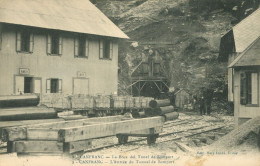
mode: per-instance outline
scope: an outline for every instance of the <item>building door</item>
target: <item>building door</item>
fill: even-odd
[[[33,85],[33,77],[24,77],[24,93],[33,93],[34,88]]]
[[[24,92],[24,76],[15,76],[15,94],[23,94]]]
[[[41,79],[39,78],[34,78],[34,93],[39,93],[40,95],[41,91]]]
[[[39,78],[31,77],[19,76],[15,76],[15,94],[33,93],[41,93],[41,79]]]
[[[80,78],[74,78],[73,81],[73,94],[89,94],[89,81],[88,79]]]

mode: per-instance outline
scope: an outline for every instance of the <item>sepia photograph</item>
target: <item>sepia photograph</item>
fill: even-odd
[[[231,166],[260,166],[260,0],[0,0],[0,166],[151,166]]]

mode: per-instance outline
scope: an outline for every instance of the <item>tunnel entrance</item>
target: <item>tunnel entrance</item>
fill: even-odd
[[[165,79],[164,81],[160,80],[139,80],[134,82],[133,83],[132,90],[132,94],[133,96],[137,96],[152,97],[156,99],[165,98],[164,95],[165,93],[169,91],[168,84],[168,83]]]

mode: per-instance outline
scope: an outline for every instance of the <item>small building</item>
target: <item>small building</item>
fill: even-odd
[[[249,119],[260,115],[260,50],[260,9],[257,10],[239,23],[235,26],[228,33],[223,36],[221,40],[220,51],[220,59],[228,61],[228,85],[229,101],[234,102],[234,108],[235,124],[239,125],[243,123]]]
[[[31,93],[40,93],[85,94],[95,94],[100,93],[105,94],[109,94],[117,92],[118,80],[118,45],[119,39],[127,39],[128,37],[88,0],[22,0],[1,0],[0,5],[0,95],[5,95]]]
[[[175,106],[178,108],[183,109],[187,107],[189,103],[190,104],[191,104],[192,98],[191,92],[190,94],[187,90],[183,89],[180,89],[178,90],[174,93],[175,101]]]

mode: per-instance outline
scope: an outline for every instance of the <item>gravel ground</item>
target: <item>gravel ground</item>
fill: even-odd
[[[216,131],[212,131],[177,140],[178,143],[186,147],[187,152],[178,146],[177,146],[176,142],[169,139],[171,139],[179,137],[183,135],[183,133],[172,134],[165,137],[158,138],[156,144],[148,146],[146,140],[138,142],[134,142],[123,145],[118,145],[113,147],[101,149],[101,150],[72,155],[70,158],[59,156],[29,156],[17,158],[17,154],[1,154],[0,162],[0,166],[2,166],[2,163],[6,163],[24,166],[25,165],[47,165],[61,165],[65,166],[70,165],[136,165],[146,165],[150,166],[163,165],[169,166],[171,165],[204,166],[221,164],[221,166],[228,165],[248,165],[253,166],[260,161],[256,154],[259,153],[253,145],[256,141],[254,136],[249,136],[248,140],[239,146],[239,150],[226,151],[224,150],[215,151],[209,150],[210,145],[216,142],[231,131],[234,125],[233,121],[233,117],[221,115],[205,116],[199,116],[193,113],[183,114],[185,113],[180,113],[179,119],[172,122],[166,122],[165,125],[170,127],[165,128],[162,133],[182,131],[187,131],[184,133],[190,133],[192,132],[191,128],[199,128],[204,126],[215,127],[218,125],[222,125],[226,126]],[[117,143],[117,137],[106,137],[108,138],[97,139],[92,142],[94,148],[100,147]],[[180,120],[188,120],[192,122],[171,126],[171,123],[179,124]],[[140,139],[139,137],[129,137],[129,141]],[[191,121],[196,118],[200,119],[196,121]],[[193,130],[197,132],[202,130]],[[170,141],[162,142],[166,140],[171,140]]]
[[[131,144],[116,146],[112,148],[105,149],[95,152],[89,152],[84,154],[82,158],[77,161],[81,162],[85,160],[84,157],[86,155],[104,155],[105,159],[103,164],[108,165],[119,165],[125,162],[124,164],[135,165],[166,165],[168,166],[173,164],[176,165],[185,165],[189,166],[206,165],[217,165],[216,160],[223,165],[229,165],[234,163],[237,165],[242,165],[246,163],[250,163],[252,165],[256,165],[258,161],[256,156],[246,150],[252,149],[252,144],[255,140],[251,137],[251,142],[249,141],[242,146],[246,148],[242,151],[238,151],[236,150],[228,152],[229,151],[207,151],[208,147],[213,143],[230,132],[234,128],[234,124],[233,117],[229,116],[219,115],[208,116],[206,115],[201,117],[197,115],[188,115],[181,112],[179,119],[183,120],[187,120],[195,117],[204,119],[188,123],[175,126],[164,129],[163,133],[186,130],[193,128],[204,126],[209,126],[224,125],[225,127],[219,130],[205,133],[191,137],[185,138],[177,141],[182,143],[190,148],[185,152],[176,145],[175,141],[171,141],[160,143],[166,139],[173,138],[178,136],[178,134],[174,134],[167,137],[157,138],[157,144],[150,146],[146,145],[146,141],[138,142],[131,143]],[[106,138],[115,141],[118,141],[114,138]],[[194,140],[198,140],[197,144],[196,144]],[[167,122],[166,125],[170,124],[170,122]],[[205,137],[206,141],[202,141]],[[138,138],[133,138],[129,137],[132,139],[136,139]]]
[[[165,165],[178,164],[182,165],[183,164],[188,165],[182,162],[187,161],[192,157],[196,158],[203,147],[206,147],[214,142],[221,137],[229,132],[233,129],[233,117],[227,116],[199,116],[193,113],[186,114],[180,113],[179,119],[174,121],[177,123],[180,120],[189,120],[192,122],[189,123],[171,126],[163,129],[163,134],[171,132],[185,131],[186,134],[190,128],[198,128],[206,126],[213,127],[217,125],[225,125],[225,127],[218,131],[214,131],[199,135],[178,140],[178,142],[188,146],[189,150],[185,152],[176,145],[175,141],[171,141],[163,142],[162,141],[173,139],[183,135],[183,133],[179,133],[170,135],[166,137],[162,137],[157,139],[157,143],[148,147],[146,141],[136,142],[124,145],[117,146],[110,148],[104,149],[94,152],[88,152],[81,156],[77,163],[81,163],[86,160],[85,156],[98,155],[103,155],[105,159],[103,160],[103,164],[111,165],[109,164],[118,165],[122,164],[139,165],[158,165],[156,164]],[[114,137],[108,137],[108,138],[96,140],[92,141],[94,146],[100,146],[100,144],[116,143],[117,139]],[[209,136],[214,139],[210,141],[202,142],[203,138],[207,138]],[[133,137],[129,137],[129,141],[139,139],[140,138]],[[171,122],[166,122],[165,126],[171,125]],[[201,120],[193,121],[192,120],[196,118],[202,119]],[[198,140],[197,145],[193,140]],[[220,132],[220,135],[216,134]]]

